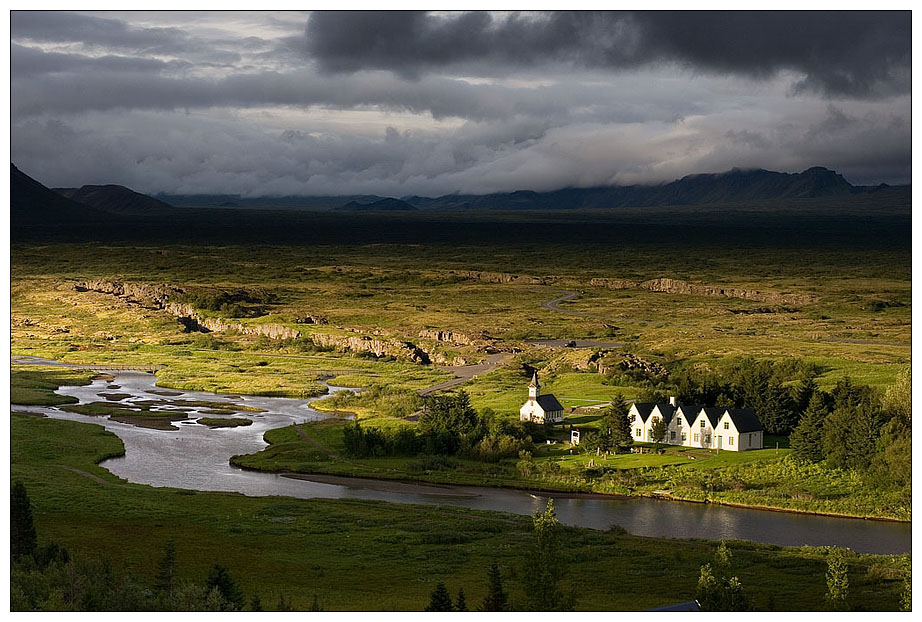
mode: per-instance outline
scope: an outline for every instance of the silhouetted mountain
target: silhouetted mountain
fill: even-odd
[[[815,167],[800,173],[792,174],[767,171],[734,169],[724,173],[691,175],[667,184],[600,187],[583,189],[571,188],[541,193],[526,191],[480,195],[447,195],[437,198],[407,197],[409,203],[423,209],[482,209],[493,210],[601,208],[712,204],[785,198],[809,198],[839,196],[874,191],[877,187],[852,186],[839,173],[820,167]]]
[[[365,204],[353,201],[339,207],[333,208],[333,211],[349,211],[353,212],[362,211],[416,211],[418,208],[402,200],[393,198],[385,198],[374,202]]]
[[[10,208],[11,222],[12,226],[31,225],[53,226],[58,224],[89,223],[105,220],[108,216],[104,213],[64,197],[48,188],[20,171],[15,165],[11,163],[10,200]]]
[[[239,195],[172,195],[160,193],[153,196],[158,199],[180,208],[207,208],[303,211],[326,211],[342,206],[345,202],[354,201],[366,204],[380,200],[384,197],[376,195],[306,196],[283,196],[243,197]]]
[[[106,212],[119,213],[144,214],[154,210],[174,209],[173,206],[120,185],[85,185],[80,188],[55,188],[54,191],[65,197],[75,201]]]

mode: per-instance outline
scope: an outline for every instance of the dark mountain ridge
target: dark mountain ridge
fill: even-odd
[[[723,173],[690,175],[672,182],[656,185],[638,185],[585,188],[568,188],[547,192],[520,191],[482,195],[447,195],[435,198],[417,197],[404,197],[407,202],[422,209],[468,209],[505,210],[528,209],[590,209],[624,207],[642,207],[716,204],[758,200],[830,197],[872,192],[886,186],[853,186],[837,172],[821,167],[814,167],[800,173],[788,174],[759,169],[753,170],[734,169]]]
[[[10,196],[10,216],[12,226],[49,225],[76,223],[91,223],[101,221],[109,217],[105,213],[69,199],[49,189],[19,170],[15,165],[11,163]]]
[[[349,211],[353,212],[376,211],[416,211],[418,208],[403,200],[392,198],[385,198],[380,200],[369,203],[360,203],[356,201],[352,201],[339,207],[333,208],[333,211]]]
[[[55,188],[54,191],[69,199],[106,212],[117,213],[144,214],[152,211],[176,209],[173,206],[120,185],[85,185],[80,188]]]

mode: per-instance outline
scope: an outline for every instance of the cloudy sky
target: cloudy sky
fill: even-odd
[[[742,167],[797,172],[816,165],[835,169],[855,184],[909,183],[911,168],[911,14],[907,12],[630,13],[216,12],[11,12],[11,159],[20,169],[51,187],[117,182],[143,192],[244,194],[250,196],[372,193],[393,196],[533,190],[670,181],[684,175]]]

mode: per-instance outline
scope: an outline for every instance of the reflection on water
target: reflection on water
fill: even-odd
[[[177,423],[179,429],[165,431],[140,428],[102,418],[64,412],[54,408],[17,406],[15,410],[41,412],[53,417],[100,423],[124,440],[126,456],[105,461],[103,466],[128,481],[155,486],[217,491],[231,491],[253,496],[277,495],[304,498],[358,498],[402,503],[451,505],[529,515],[544,507],[546,496],[513,490],[470,487],[398,490],[367,485],[359,480],[344,485],[306,481],[278,475],[245,471],[230,466],[228,460],[232,455],[257,452],[267,446],[262,437],[266,430],[327,417],[309,407],[309,400],[247,396],[225,396],[202,392],[175,391],[179,394],[162,399],[189,401],[219,401],[263,408],[267,412],[239,414],[253,420],[252,426],[214,429],[192,423]],[[559,520],[568,524],[605,530],[616,524],[633,534],[660,537],[749,540],[784,545],[831,545],[849,547],[858,552],[895,553],[911,552],[911,526],[907,524],[794,514],[649,499],[566,498],[553,493]],[[118,392],[132,395],[123,402],[158,399],[152,374],[117,373]],[[98,381],[84,387],[63,387],[57,392],[78,398],[82,404],[101,400],[98,393],[107,391],[108,382]],[[201,408],[193,408],[188,414],[194,419]]]

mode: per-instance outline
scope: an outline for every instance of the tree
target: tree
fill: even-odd
[[[666,439],[667,427],[665,422],[662,418],[656,417],[652,421],[651,432],[652,439],[655,443],[655,448],[657,452],[659,449],[659,445]]]
[[[819,392],[819,388],[815,378],[811,375],[802,379],[800,383],[796,386],[794,399],[799,412],[805,414],[808,408],[813,396]]]
[[[311,604],[308,611],[315,612],[319,612],[323,611],[323,609],[319,602],[318,595],[315,593],[313,596]]]
[[[491,612],[504,611],[507,609],[508,595],[504,590],[500,570],[496,561],[494,559],[488,571],[488,591],[478,611]]]
[[[847,601],[848,591],[848,564],[845,558],[845,553],[842,549],[834,548],[830,553],[827,560],[827,566],[826,579],[827,587],[826,602],[831,611],[844,611],[848,609]]]
[[[696,598],[702,610],[707,611],[747,611],[749,607],[749,601],[737,576],[730,576],[732,563],[732,554],[724,542],[721,542],[715,554],[714,561],[701,566]]]
[[[837,407],[826,419],[824,424],[823,443],[826,459],[830,466],[863,470],[868,468],[876,451],[877,439],[880,433],[882,421],[879,411],[874,404],[862,403],[855,405],[847,403]]]
[[[224,599],[232,606],[234,610],[242,610],[244,603],[244,595],[235,581],[231,576],[227,568],[215,563],[206,581],[206,586],[210,593],[215,588]]]
[[[459,589],[459,590],[454,610],[460,612],[468,611],[468,609],[464,593],[463,588]]]
[[[565,572],[565,567],[560,554],[560,538],[561,526],[556,516],[553,499],[549,499],[545,511],[537,510],[533,518],[535,541],[530,553],[526,557],[526,563],[522,573],[522,581],[528,609],[536,611],[571,611],[575,605],[575,594],[563,592],[558,585]]]
[[[250,610],[255,612],[259,612],[263,611],[261,600],[257,592],[252,597],[250,603]]]
[[[427,612],[446,612],[453,611],[453,606],[450,595],[444,583],[440,581],[431,594],[429,605],[423,610]]]
[[[799,459],[811,462],[821,462],[825,456],[823,444],[823,426],[828,414],[823,398],[819,392],[814,392],[811,397],[808,406],[799,423],[790,436],[790,445],[793,455]]]
[[[473,436],[481,428],[479,417],[475,409],[471,406],[468,394],[463,390],[455,394],[429,396],[419,419],[418,429],[427,439],[427,449],[430,453],[453,454],[457,452],[461,443],[461,438]]]
[[[32,505],[24,485],[21,481],[17,481],[11,488],[11,516],[10,520],[11,534],[11,556],[14,560],[22,556],[32,554],[35,550],[37,543],[37,535],[34,525],[32,513]]]
[[[611,400],[600,421],[599,433],[606,435],[607,443],[599,448],[606,451],[622,447],[633,445],[633,436],[631,432],[631,423],[629,419],[629,407],[621,394],[617,393]]]

